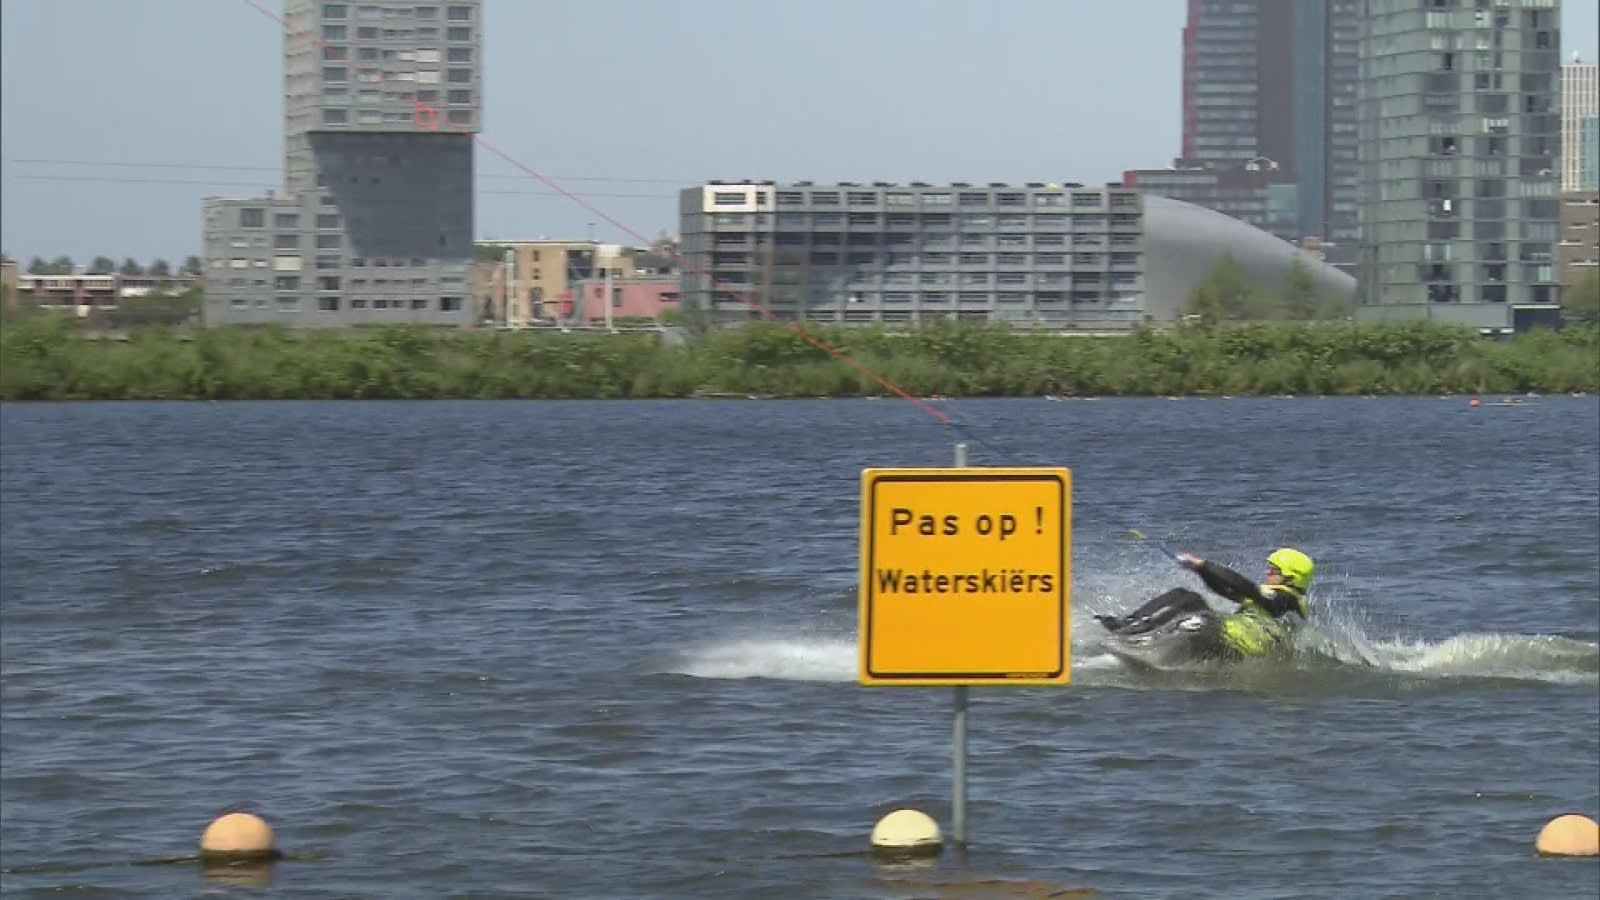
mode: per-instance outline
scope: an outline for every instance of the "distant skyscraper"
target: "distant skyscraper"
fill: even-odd
[[[467,277],[473,246],[473,133],[481,128],[482,0],[456,0],[420,5],[413,0],[363,0],[359,2],[285,0],[285,194],[252,199],[208,198],[205,205],[206,319],[214,323],[275,323],[311,327],[398,323],[471,325],[474,317]]]
[[[1556,102],[1560,38],[1559,0],[1524,0],[1516,6],[1459,3],[1454,0],[1365,0],[1360,120],[1363,211],[1363,318],[1424,316],[1495,328],[1514,324],[1514,305],[1556,303],[1559,292],[1554,264],[1559,212],[1557,160],[1560,125]]]
[[[1260,217],[1247,220],[1284,238],[1317,237],[1352,244],[1357,237],[1356,96],[1360,0],[1190,0],[1183,40],[1183,146],[1177,168],[1263,174],[1163,178],[1155,171],[1138,172],[1129,180],[1141,184],[1187,184],[1195,190],[1173,196],[1226,212],[1231,208],[1261,209]]]
[[[1566,191],[1600,191],[1600,180],[1596,173],[1600,161],[1595,158],[1594,137],[1585,134],[1593,135],[1600,112],[1600,66],[1593,62],[1583,63],[1575,54],[1573,60],[1562,67],[1561,94],[1561,190]]]

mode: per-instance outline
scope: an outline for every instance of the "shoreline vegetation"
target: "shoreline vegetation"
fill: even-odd
[[[254,327],[131,329],[122,340],[88,339],[66,316],[34,315],[7,322],[0,332],[0,401],[355,399],[586,399],[723,397],[797,398],[883,396],[893,392],[785,326],[765,322],[668,341],[663,332],[587,333],[440,331],[395,325],[347,334]],[[992,325],[941,323],[898,332],[879,328],[806,328],[806,333],[912,395],[956,397],[1387,395],[1600,393],[1600,328],[1582,324],[1500,340],[1481,337],[1473,329],[1414,323],[1379,325],[1321,322],[1191,326],[1104,337],[1027,334]]]

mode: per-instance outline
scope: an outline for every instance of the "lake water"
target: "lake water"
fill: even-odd
[[[6,896],[111,897],[258,894],[190,864],[135,865],[190,853],[211,818],[240,806],[266,815],[291,858],[260,874],[274,895],[300,897],[1036,897],[1076,888],[1127,897],[1596,897],[1600,863],[1538,859],[1533,837],[1559,813],[1600,814],[1600,403],[1590,396],[1477,407],[1455,399],[970,400],[935,404],[964,424],[953,429],[904,400],[20,405],[0,406],[0,843]],[[1065,465],[1074,469],[1073,680],[1069,687],[971,689],[967,848],[922,865],[887,865],[866,854],[871,827],[893,808],[921,808],[950,830],[952,690],[857,685],[858,482],[864,466],[948,466],[961,439],[973,465]],[[1228,670],[1137,674],[1097,650],[1092,617],[1195,579],[1128,535],[1128,528],[1258,575],[1266,552],[1290,543],[1317,557],[1316,614],[1297,660]]]

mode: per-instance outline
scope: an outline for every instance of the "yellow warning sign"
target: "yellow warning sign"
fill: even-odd
[[[1071,472],[1065,468],[864,469],[861,500],[860,683],[867,685],[1067,684],[1070,680]]]

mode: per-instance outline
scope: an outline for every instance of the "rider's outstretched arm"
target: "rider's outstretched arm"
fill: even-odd
[[[1257,585],[1244,576],[1228,568],[1209,561],[1199,560],[1188,566],[1200,576],[1208,588],[1222,596],[1237,603],[1252,600],[1275,616],[1281,616],[1292,612],[1303,613],[1294,595],[1287,591],[1264,591]]]
[[[1221,596],[1236,603],[1242,603],[1249,599],[1265,603],[1270,602],[1263,595],[1256,584],[1238,572],[1214,562],[1202,560],[1190,567],[1201,577],[1207,588]]]

